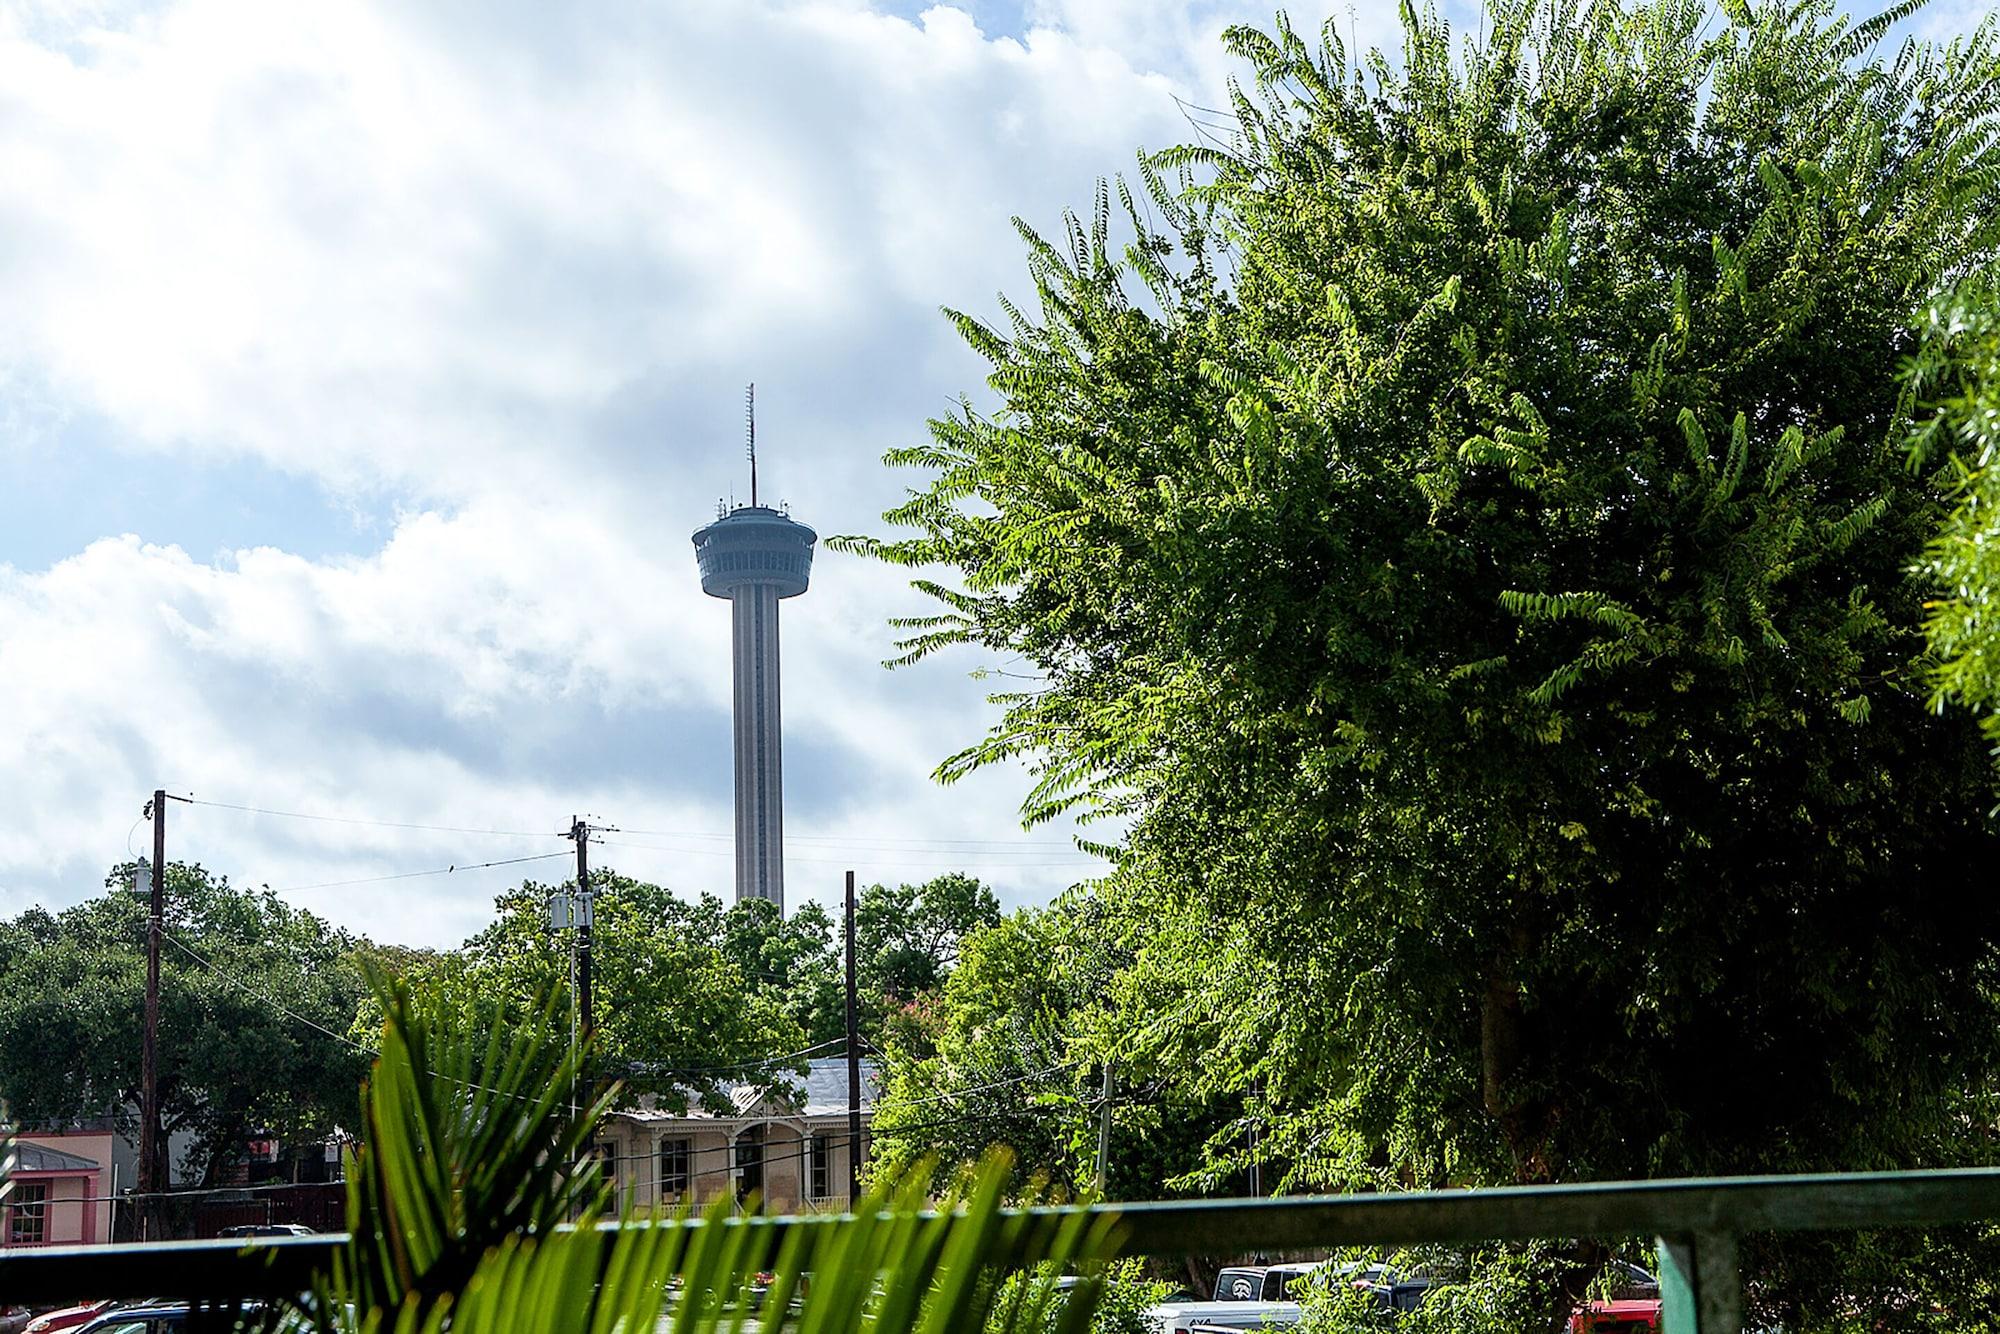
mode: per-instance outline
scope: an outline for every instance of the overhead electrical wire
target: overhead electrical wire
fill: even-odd
[[[973,854],[953,855],[940,853],[922,858],[862,858],[816,857],[787,855],[786,862],[853,867],[904,867],[952,869],[983,865],[991,869],[1063,869],[1105,866],[1103,859],[1084,857],[1034,862],[998,860]],[[726,849],[678,847],[626,842],[620,840],[594,839],[595,845],[672,855],[734,858],[734,852]]]
[[[199,965],[290,1019],[366,1055],[379,1056],[381,1051],[346,1034],[338,1032],[286,1006],[261,989],[202,954],[172,933],[162,928],[161,936]],[[701,1066],[679,1066],[642,1062],[612,1063],[642,1070],[647,1075],[703,1075],[752,1071],[822,1055],[844,1055],[844,1051],[830,1054],[825,1049],[845,1046],[845,1038],[834,1038],[789,1053],[739,1062]],[[525,1095],[511,1094],[433,1071],[436,1077],[467,1087],[525,1099]]]
[[[738,1062],[703,1066],[672,1066],[639,1060],[632,1060],[611,1063],[613,1067],[636,1071],[645,1074],[699,1074],[751,1070],[790,1063],[817,1056],[844,1055],[844,1051],[828,1053],[827,1048],[845,1048],[845,1038],[835,1038],[826,1040],[795,1052]]]
[[[941,847],[948,845],[991,845],[1001,847],[1032,847],[1065,848],[1074,847],[1068,840],[1000,839],[934,839],[895,837],[875,837],[856,835],[816,835],[787,833],[787,842],[861,845],[865,847],[884,847],[894,845],[917,845]],[[672,838],[695,838],[721,840],[733,840],[733,833],[686,830],[657,830],[621,827],[625,834]]]
[[[1091,1063],[1083,1061],[1068,1061],[1057,1063],[1040,1070],[1030,1072],[981,1085],[941,1092],[923,1097],[897,1100],[896,1106],[909,1107],[950,1100],[1043,1078],[1062,1071],[1081,1067]]]
[[[567,832],[549,830],[529,831],[463,826],[453,826],[358,817],[325,815],[274,809],[188,797],[184,799],[189,804],[273,817],[349,825],[505,837],[568,838]]]
[[[991,849],[995,855],[1018,849],[1021,855],[1036,855],[1037,850],[1074,848],[1068,840],[1034,839],[929,838],[897,836],[791,834],[787,834],[787,842],[807,845],[850,846],[862,850],[889,851],[906,849],[943,855]],[[451,825],[346,815],[332,815],[270,808],[242,803],[176,796],[188,804],[276,818],[364,827],[510,838],[570,838],[569,831],[509,829],[469,825]],[[732,841],[734,833],[696,830],[662,830],[621,827],[621,832],[644,837]]]
[[[386,875],[280,887],[262,886],[273,893],[286,893],[329,888],[362,885],[450,874],[465,871],[484,869],[569,857],[567,850],[477,863],[455,863],[441,868],[395,873]]]

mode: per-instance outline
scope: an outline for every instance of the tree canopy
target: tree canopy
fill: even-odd
[[[1935,466],[1953,506],[1920,566],[1934,594],[1927,606],[1926,627],[1933,652],[1934,706],[1957,703],[1978,712],[2000,762],[2000,289],[1990,275],[1937,302],[1926,321],[1924,346],[1910,376],[1912,392],[1925,398],[1928,411],[1912,437],[1912,459],[1918,467]]]
[[[829,913],[810,901],[783,918],[769,902],[751,899],[727,907],[711,894],[690,901],[662,887],[605,871],[594,872],[593,1006],[604,1073],[623,1079],[627,1100],[651,1096],[667,1105],[723,1107],[729,1086],[747,1082],[782,1089],[804,1068],[805,1053],[845,1040],[844,944]],[[919,885],[871,885],[859,893],[856,912],[859,1009],[864,1043],[877,1042],[885,1017],[935,991],[950,974],[965,932],[999,918],[993,891],[972,878],[952,873]],[[497,898],[495,921],[458,950],[420,961],[410,972],[425,993],[451,997],[462,1011],[496,1010],[513,1023],[571,1022],[575,1001],[568,936],[548,927],[546,904],[555,887],[530,882]]]
[[[780,1086],[797,1062],[763,1065],[766,1058],[798,1052],[806,1045],[803,1032],[773,993],[722,951],[719,941],[688,928],[696,910],[670,891],[611,873],[596,873],[593,939],[593,1008],[602,1073],[623,1080],[627,1099],[649,1094],[671,1107],[702,1103],[723,1111],[728,1086],[745,1080]],[[492,1012],[508,1025],[556,1025],[566,1030],[578,1022],[570,938],[549,926],[547,904],[552,888],[530,882],[497,898],[493,923],[413,979],[432,1004],[448,997],[460,1012]]]
[[[1996,829],[1976,728],[1925,708],[1916,561],[1943,514],[1935,488],[1903,465],[1907,402],[1897,378],[1917,310],[2000,242],[1995,31],[1878,54],[1883,21],[1856,26],[1820,0],[1714,12],[1688,0],[1568,5],[1501,0],[1473,42],[1408,8],[1402,60],[1348,56],[1337,34],[1230,32],[1253,78],[1233,95],[1228,136],[1140,159],[1141,195],[1116,187],[1130,245],[1114,247],[1110,189],[1057,245],[1023,227],[1037,304],[997,326],[953,316],[991,368],[997,411],[965,407],[888,460],[930,476],[888,519],[908,535],[843,545],[955,577],[918,580],[942,607],[906,622],[905,663],[963,643],[1022,658],[1042,674],[941,776],[1024,755],[1040,772],[1028,817],[1077,808],[1131,820],[1118,877],[1149,900],[1160,928],[1123,977],[1128,1034],[1211,1057],[1167,1062],[1195,1096],[1248,1098],[1296,1183],[1430,1183],[1912,1164],[1948,1136],[1959,1090],[1993,1077]],[[1185,1002],[1190,1020],[1171,1035],[1138,1020]]]
[[[160,1030],[162,1121],[168,1132],[191,1131],[196,1138],[182,1170],[205,1181],[232,1163],[250,1133],[266,1131],[292,1141],[329,1133],[336,1125],[351,1126],[365,1055],[344,1038],[362,991],[353,938],[268,893],[245,892],[199,866],[172,863],[166,875]],[[19,1124],[52,1124],[107,1117],[122,1124],[139,1106],[148,904],[133,889],[133,865],[113,869],[102,895],[55,914],[36,907],[0,924],[0,1097]]]

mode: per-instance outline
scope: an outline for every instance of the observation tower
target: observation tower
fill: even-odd
[[[736,900],[763,897],[784,910],[779,623],[779,600],[806,592],[817,533],[780,511],[759,504],[755,448],[753,384],[749,397],[750,504],[732,507],[718,503],[717,519],[692,534],[704,592],[732,603],[732,628]]]

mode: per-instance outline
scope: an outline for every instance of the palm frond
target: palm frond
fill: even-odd
[[[1113,1221],[1087,1212],[1002,1209],[1012,1164],[1003,1154],[988,1156],[962,1197],[933,1209],[923,1195],[929,1167],[871,1191],[852,1215],[790,1219],[739,1211],[733,1197],[719,1197],[701,1214],[603,1220],[605,1196],[587,1152],[609,1095],[571,1114],[568,1098],[583,1059],[564,1050],[548,1025],[494,1026],[482,1037],[392,982],[377,982],[385,1018],[381,1051],[363,1095],[365,1143],[349,1163],[351,1245],[311,1304],[311,1323],[324,1331],[411,1334],[511,1334],[786,1331],[800,1333],[936,1334],[964,1330],[1081,1334],[1097,1301],[1099,1283],[1093,1276],[1060,1293],[1047,1275],[1066,1265],[1093,1275],[1114,1252]],[[1042,1277],[1003,1284],[1005,1274],[1039,1267]]]

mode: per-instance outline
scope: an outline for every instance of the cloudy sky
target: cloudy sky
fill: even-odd
[[[559,876],[572,812],[621,826],[597,861],[689,892],[729,890],[728,605],[700,595],[688,536],[723,496],[743,494],[741,387],[757,380],[763,486],[824,534],[873,530],[906,481],[878,463],[981,377],[936,310],[995,311],[995,293],[1025,286],[1011,214],[1046,228],[1145,148],[1189,137],[1182,101],[1213,104],[1230,66],[1216,38],[1227,22],[1268,20],[1271,0],[959,0],[662,0],[574,7],[513,1],[313,4],[210,0],[152,5],[0,2],[0,913],[78,900],[149,837],[139,810],[156,785],[210,804],[170,807],[170,857],[193,859],[386,940],[450,944],[484,922],[494,892],[519,875]],[[886,617],[921,606],[893,572],[822,550],[810,594],[784,605],[789,897],[833,898],[846,866],[873,880],[975,870],[1013,902],[1037,901],[1093,871],[1060,830],[1018,828],[1019,772],[937,788],[928,771],[991,719],[972,655],[888,674]],[[1335,13],[1366,44],[1390,34],[1392,2],[1292,4],[1300,27]]]

